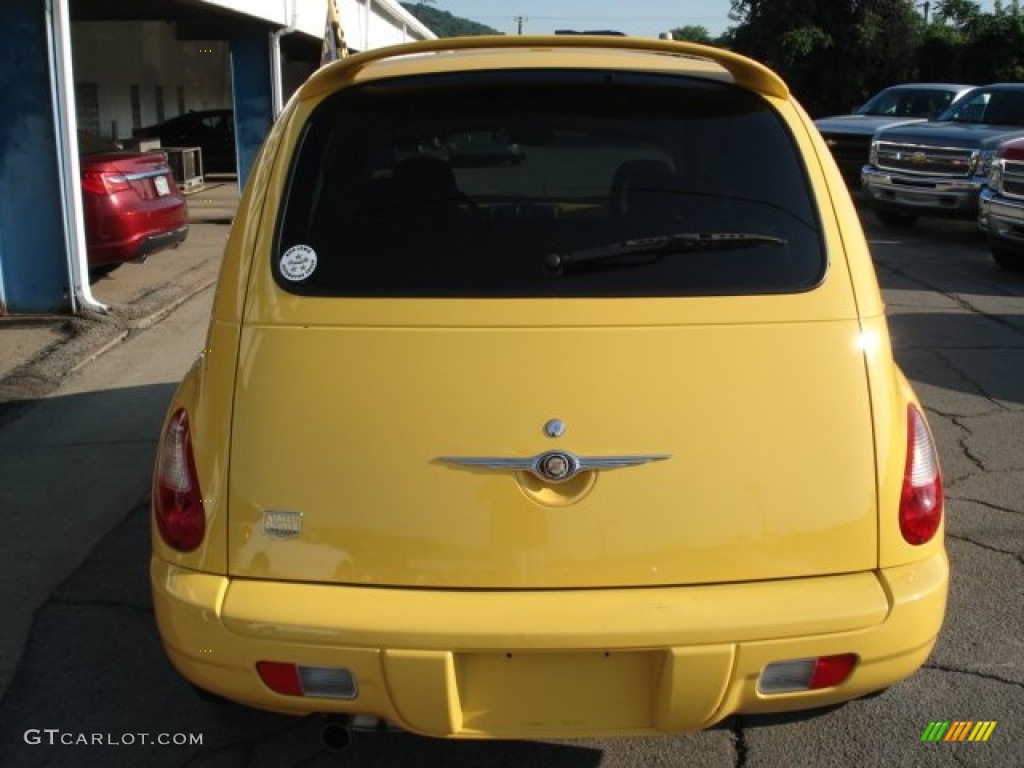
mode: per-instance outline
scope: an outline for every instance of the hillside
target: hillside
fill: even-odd
[[[499,31],[488,26],[459,17],[455,16],[448,12],[439,10],[421,2],[422,3],[400,3],[404,8],[429,28],[440,38],[473,35],[501,34]]]

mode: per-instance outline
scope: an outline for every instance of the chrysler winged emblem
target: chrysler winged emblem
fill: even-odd
[[[529,472],[539,479],[551,483],[560,483],[565,482],[585,471],[612,469],[636,466],[648,463],[670,459],[672,455],[666,454],[616,455],[606,456],[579,456],[567,451],[554,450],[543,452],[531,457],[497,457],[445,456],[437,457],[436,461],[465,467],[514,472]]]

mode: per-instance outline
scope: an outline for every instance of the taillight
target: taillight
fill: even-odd
[[[302,696],[303,692],[297,665],[283,662],[259,661],[256,666],[259,676],[270,689],[280,694],[294,696]]]
[[[763,668],[758,683],[758,691],[763,694],[789,693],[835,687],[845,682],[857,665],[858,658],[854,653],[808,658],[769,663]]]
[[[914,405],[908,407],[907,455],[899,509],[899,522],[902,535],[907,542],[914,545],[926,543],[933,538],[941,523],[943,506],[943,490],[937,455],[933,439],[922,414]]]
[[[167,544],[178,551],[187,552],[196,550],[205,535],[205,514],[193,454],[187,412],[179,408],[173,415],[164,434],[157,460],[157,466],[154,482],[154,513],[160,535]]]
[[[350,669],[338,667],[314,667],[286,662],[260,661],[256,664],[257,671],[264,684],[273,691],[282,695],[344,699],[354,699],[358,695],[358,691],[354,674]]]
[[[82,175],[82,189],[86,192],[98,195],[107,195],[130,189],[130,185],[124,175],[107,172],[87,172]]]

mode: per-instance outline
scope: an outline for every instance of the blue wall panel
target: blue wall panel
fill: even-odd
[[[269,28],[252,24],[239,28],[230,41],[234,113],[238,160],[238,189],[243,189],[259,149],[270,130],[273,120],[269,47]]]
[[[3,282],[2,296],[5,304],[0,310],[12,313],[40,313],[64,310],[69,307],[67,263],[48,58],[47,21],[42,0],[3,0],[3,22],[0,26],[0,196],[0,278]]]

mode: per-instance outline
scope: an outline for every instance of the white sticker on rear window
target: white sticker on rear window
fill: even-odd
[[[282,256],[279,265],[280,275],[290,281],[296,282],[306,279],[315,271],[317,264],[317,257],[315,252],[311,247],[303,245],[291,246]]]

